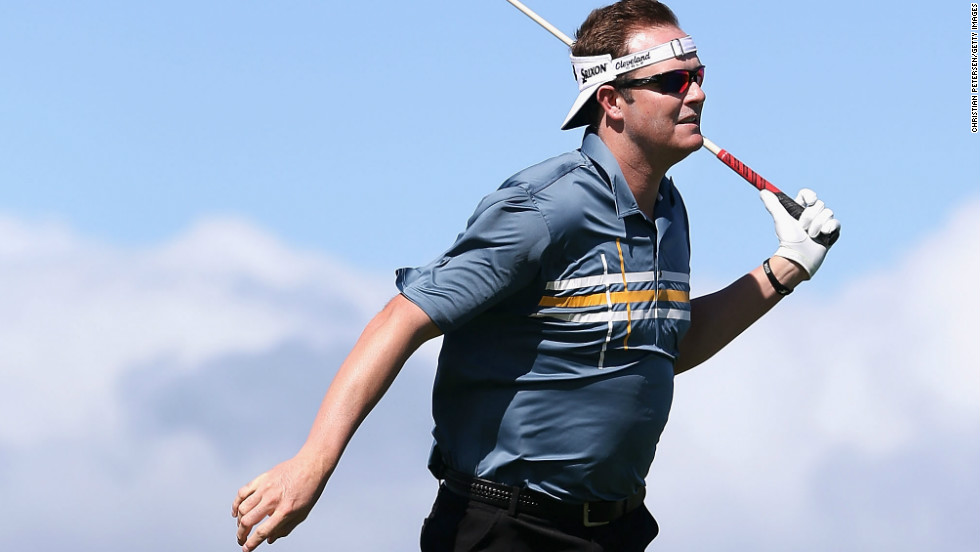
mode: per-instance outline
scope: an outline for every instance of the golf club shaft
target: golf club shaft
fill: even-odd
[[[512,5],[522,12],[568,46],[572,46],[573,40],[518,0],[506,0]]]

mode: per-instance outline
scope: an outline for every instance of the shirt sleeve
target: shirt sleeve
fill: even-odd
[[[550,242],[550,234],[545,220],[525,188],[521,186],[511,186],[497,191],[484,198],[453,245],[439,258],[427,265],[417,268],[404,268],[397,271],[396,284],[403,295],[422,309],[444,333],[451,331],[532,281],[539,272],[542,255]]]

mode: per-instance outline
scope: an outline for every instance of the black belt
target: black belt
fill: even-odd
[[[492,505],[507,510],[513,515],[524,513],[555,521],[571,521],[589,527],[605,525],[625,515],[643,504],[645,489],[623,500],[590,502],[584,504],[563,502],[543,493],[524,487],[514,487],[471,476],[446,468],[443,475],[446,488],[458,495],[479,502]]]

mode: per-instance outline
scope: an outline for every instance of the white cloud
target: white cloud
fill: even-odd
[[[92,242],[58,224],[0,219],[0,312],[0,374],[5,390],[0,412],[0,516],[13,531],[5,543],[13,549],[54,549],[67,546],[105,550],[169,550],[175,545],[206,549],[234,546],[234,521],[227,515],[235,489],[299,447],[333,370],[370,316],[395,292],[391,280],[351,269],[321,255],[292,249],[243,221],[231,219],[206,220],[168,244],[134,251]],[[369,418],[339,472],[383,471],[390,456],[375,454],[373,443],[411,440],[395,448],[407,461],[390,474],[415,473],[416,484],[432,484],[423,471],[430,430],[426,393],[433,371],[419,367],[434,355],[430,346],[400,376],[390,402]],[[318,507],[349,526],[363,519],[362,511],[346,511],[355,498]],[[376,543],[392,543],[418,522],[391,523],[402,532],[375,532]],[[412,405],[410,414],[392,410],[399,403]],[[418,497],[421,512],[431,497]],[[331,487],[350,488],[341,481]]]
[[[378,284],[313,254],[291,250],[243,222],[227,219],[205,222],[164,247],[140,251],[112,248],[79,238],[66,229],[51,225],[31,226],[8,219],[0,222],[0,262],[4,268],[0,273],[0,310],[6,314],[0,321],[4,345],[0,352],[0,365],[8,385],[8,397],[0,406],[0,442],[23,443],[84,430],[90,426],[116,423],[111,393],[118,378],[133,365],[167,358],[171,369],[191,369],[213,358],[236,353],[259,353],[289,339],[324,345],[355,330],[345,320],[351,317],[363,318],[384,301]]]
[[[206,220],[170,243],[147,249],[123,249],[82,239],[65,227],[0,218],[0,371],[5,393],[0,405],[0,509],[11,549],[81,548],[107,550],[232,549],[234,523],[227,511],[237,486],[292,454],[302,441],[329,378],[367,319],[395,291],[389,279],[361,274],[312,252],[297,251],[241,220]],[[980,203],[971,202],[928,238],[911,246],[903,263],[855,279],[837,294],[824,296],[803,288],[708,364],[678,378],[674,410],[651,473],[648,503],[664,529],[654,549],[691,550],[968,550],[980,543],[974,518],[980,509],[978,420],[980,381],[978,291],[970,282],[980,270]],[[418,529],[433,497],[435,485],[424,469],[429,440],[428,404],[435,347],[430,345],[409,365],[356,437],[311,518],[278,546],[295,552],[321,549],[415,551]]]

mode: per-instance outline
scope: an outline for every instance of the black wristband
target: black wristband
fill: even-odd
[[[769,259],[767,258],[762,265],[765,273],[772,286],[779,295],[785,296],[792,293],[793,289],[788,288],[778,281],[773,273],[769,264]]]

